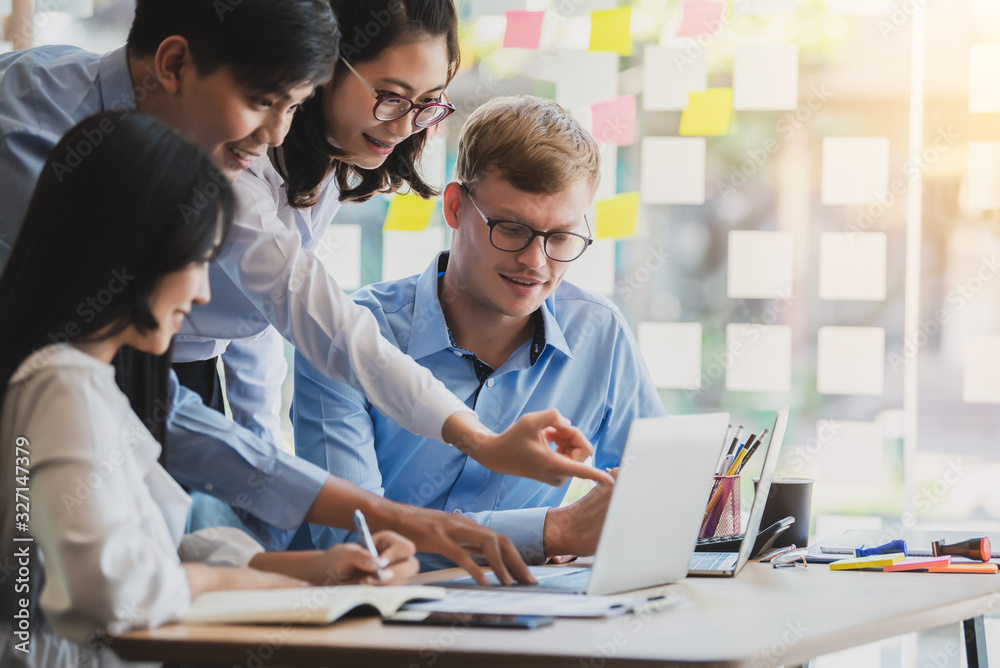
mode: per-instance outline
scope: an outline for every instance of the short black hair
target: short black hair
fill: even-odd
[[[187,39],[199,72],[209,75],[224,66],[230,69],[237,83],[249,91],[268,94],[283,93],[303,83],[322,84],[331,77],[341,38],[328,0],[149,0],[137,0],[134,20],[127,41],[129,53],[137,57],[154,55],[165,38],[176,35]]]

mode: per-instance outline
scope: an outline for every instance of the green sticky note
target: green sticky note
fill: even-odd
[[[719,88],[698,92],[690,92],[688,107],[682,114],[680,125],[679,135],[686,136],[724,135],[728,130],[732,114],[733,98],[732,88]]]
[[[595,204],[597,220],[596,225],[596,239],[609,238],[622,239],[635,236],[636,232],[640,198],[638,192],[627,192]]]
[[[599,10],[591,13],[592,26],[589,51],[611,51],[623,56],[632,56],[633,46],[630,30],[631,8],[624,7],[610,10]]]
[[[390,202],[383,229],[387,230],[420,231],[425,229],[429,223],[436,203],[434,199],[424,199],[414,194],[406,194],[402,195],[395,195]]]

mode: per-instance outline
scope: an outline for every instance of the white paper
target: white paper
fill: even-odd
[[[694,52],[679,48],[666,48],[648,44],[644,49],[643,84],[642,106],[646,111],[685,110],[688,105],[688,93],[707,90],[707,66],[706,49],[698,50]]]
[[[821,394],[866,395],[882,395],[884,391],[885,347],[885,329],[877,327],[842,327],[831,326],[820,328],[818,334],[817,357],[817,391]]]
[[[819,298],[829,300],[856,300],[879,301],[886,299],[887,253],[887,236],[883,233],[851,233],[831,232],[820,234],[819,279]]]
[[[726,364],[726,389],[732,391],[771,392],[789,392],[791,384],[791,328],[783,325],[764,325],[749,323],[734,323],[727,325],[725,358]]]
[[[641,155],[641,201],[650,204],[701,204],[705,202],[706,178],[706,141],[704,137],[646,137],[642,139]]]
[[[968,403],[1000,403],[1000,336],[967,337],[965,348],[965,363],[963,385],[963,400]]]
[[[622,615],[634,607],[642,607],[646,602],[645,597],[630,595],[606,596],[580,596],[558,593],[507,592],[494,590],[458,589],[448,589],[446,598],[440,600],[406,604],[403,609],[409,611],[420,611],[463,612],[481,614],[527,614],[563,617],[596,618]],[[675,605],[684,600],[683,596],[674,594],[666,601],[666,605]]]
[[[615,98],[618,94],[619,54],[612,52],[596,52],[562,49],[558,51],[557,66],[556,101],[569,111],[577,107]]]
[[[734,0],[733,6],[735,15],[757,16],[772,15],[794,15],[796,11],[796,0]]]
[[[779,44],[777,45],[744,45],[736,48],[734,56],[733,83],[733,110],[795,110],[798,105],[798,81],[799,57],[798,46],[794,44]]]
[[[41,14],[55,12],[64,13],[77,18],[92,18],[94,14],[94,4],[93,0],[36,0],[36,14]]]
[[[877,486],[883,484],[883,427],[877,422],[822,420],[817,423],[816,438],[818,449],[816,460],[809,473],[819,478],[819,482],[856,486]],[[812,447],[805,452],[816,449]]]
[[[506,11],[511,10],[522,10],[526,9],[526,4],[525,0],[464,0],[460,5],[464,4],[468,11],[468,18],[489,15],[498,16],[503,16]]]
[[[968,208],[974,210],[987,210],[1000,209],[1000,142],[969,142],[968,149],[968,166],[966,178],[967,202]]]
[[[823,139],[822,203],[829,205],[867,205],[877,201],[888,191],[889,138],[836,137]]]
[[[974,113],[991,113],[1000,112],[1000,87],[998,83],[1000,79],[1000,46],[988,45],[972,45],[970,56],[970,71],[969,112]]]
[[[889,14],[893,7],[892,0],[827,0],[828,10],[828,14],[835,15],[872,16]]]
[[[394,280],[422,273],[437,253],[447,247],[445,236],[445,227],[433,226],[419,232],[392,230],[383,231],[383,253],[382,280]]]
[[[615,291],[616,245],[614,238],[597,239],[585,252],[581,257],[571,263],[565,278],[580,287],[608,297],[613,296]]]
[[[600,144],[601,168],[601,180],[594,198],[595,203],[614,197],[617,193],[617,170],[618,148],[615,144]]]
[[[980,16],[995,16],[1000,15],[1000,0],[971,0],[971,14],[973,17]]]
[[[731,231],[729,237],[727,295],[732,298],[786,298],[792,296],[792,284],[793,264],[792,257],[793,239],[791,234],[771,231]]]
[[[337,282],[340,287],[347,291],[352,291],[361,287],[361,267],[362,229],[361,225],[343,224],[335,224],[329,226],[315,249],[317,256],[322,260],[327,271]]]
[[[665,323],[643,322],[638,325],[637,337],[640,350],[656,388],[675,389],[701,389],[702,323]]]

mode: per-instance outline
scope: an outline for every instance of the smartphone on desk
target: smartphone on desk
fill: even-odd
[[[541,615],[488,614],[468,613],[430,612],[416,610],[410,611],[402,610],[391,616],[383,618],[383,624],[392,625],[411,624],[422,625],[462,627],[505,628],[533,629],[551,625],[554,621],[554,617]]]

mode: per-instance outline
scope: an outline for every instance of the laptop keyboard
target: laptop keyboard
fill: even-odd
[[[725,571],[732,570],[736,563],[738,557],[738,553],[723,552],[724,553],[708,552],[692,554],[689,564],[689,571]]]

